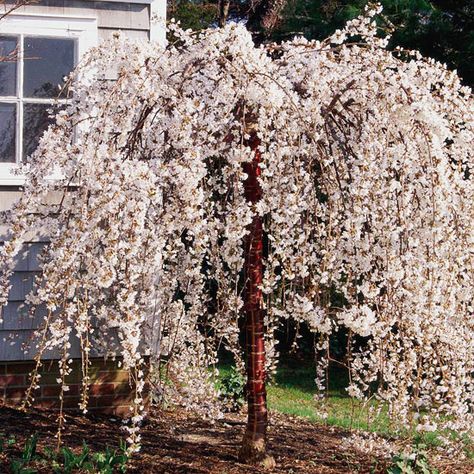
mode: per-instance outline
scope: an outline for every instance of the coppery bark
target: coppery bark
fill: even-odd
[[[265,346],[264,336],[265,332],[261,285],[263,277],[263,263],[262,259],[263,243],[263,224],[261,216],[255,215],[249,227],[249,232],[244,240],[244,275],[245,279],[244,296],[244,307],[247,366],[247,389],[248,417],[247,426],[240,453],[240,460],[247,463],[258,464],[271,468],[274,464],[273,458],[267,455],[266,448],[266,436],[268,419],[266,395]],[[247,178],[244,182],[244,194],[248,202],[255,204],[260,200],[262,193],[258,180],[261,170],[259,166],[261,155],[258,149],[260,141],[254,133],[248,144],[254,151],[253,161],[243,165]]]

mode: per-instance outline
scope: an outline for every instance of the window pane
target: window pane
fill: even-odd
[[[51,104],[24,104],[23,109],[23,160],[25,161],[35,150],[41,137],[50,124],[54,122],[54,116],[59,110],[59,106]]]
[[[0,96],[16,96],[16,73],[17,65],[16,61],[17,43],[17,37],[0,36]]]
[[[64,83],[63,78],[71,72],[74,66],[74,40],[67,39],[25,37],[24,42],[24,97],[54,98],[58,96]]]
[[[16,108],[15,104],[0,103],[0,162],[15,162],[15,152]]]

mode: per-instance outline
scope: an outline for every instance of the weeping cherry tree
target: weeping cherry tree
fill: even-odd
[[[25,176],[24,193],[5,219],[11,236],[2,249],[1,303],[6,304],[13,259],[31,230],[41,228],[52,241],[42,254],[42,273],[27,301],[32,309],[43,304],[49,310],[35,341],[38,368],[46,351],[60,350],[63,391],[70,364],[71,337],[80,339],[84,377],[81,408],[87,409],[89,354],[102,344],[104,352],[120,356],[135,385],[130,442],[139,444],[139,425],[144,415],[144,354],[149,350],[154,364],[166,364],[169,396],[186,408],[217,416],[213,379],[220,346],[233,352],[237,366],[248,373],[248,423],[240,453],[242,461],[273,465],[266,449],[267,412],[264,379],[278,359],[274,333],[287,319],[306,323],[317,338],[316,388],[323,397],[330,354],[329,337],[344,328],[348,333],[349,395],[363,400],[375,394],[399,425],[428,430],[440,426],[467,431],[472,430],[474,390],[474,183],[472,179],[473,107],[471,91],[442,65],[410,51],[387,51],[387,38],[379,38],[374,19],[380,7],[374,7],[322,43],[298,38],[280,45],[255,46],[244,26],[235,24],[197,34],[170,26],[175,40],[167,46],[140,44],[116,38],[93,50],[70,77],[71,103],[59,115],[22,171]],[[35,370],[26,403],[30,402],[40,381]],[[239,346],[240,320],[246,332],[246,351]]]

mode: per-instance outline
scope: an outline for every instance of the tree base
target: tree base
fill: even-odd
[[[276,465],[274,458],[267,453],[265,440],[263,436],[257,437],[257,439],[253,433],[245,433],[239,453],[239,461],[243,463],[261,467],[267,470],[273,469]]]

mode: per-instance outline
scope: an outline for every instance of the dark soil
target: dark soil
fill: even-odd
[[[237,455],[244,428],[244,419],[242,415],[229,415],[217,422],[204,421],[194,416],[181,411],[153,411],[142,427],[142,450],[132,458],[128,472],[140,474],[238,474],[268,472],[238,462]],[[278,473],[301,473],[316,474],[339,473],[343,474],[358,473],[386,473],[387,461],[353,450],[341,448],[341,441],[350,434],[346,431],[272,413],[272,421],[269,432],[270,449],[278,466],[271,472]],[[0,454],[0,474],[9,473],[9,458],[21,456],[21,450],[25,440],[35,433],[39,436],[39,451],[46,446],[55,446],[57,426],[55,414],[47,411],[21,412],[12,408],[0,407],[0,432],[4,437],[15,436],[17,443]],[[122,422],[118,418],[96,415],[85,416],[71,415],[67,417],[67,425],[63,437],[63,443],[70,448],[80,450],[84,440],[93,451],[102,451],[107,446],[118,448],[120,439],[126,438],[121,428]],[[460,462],[441,472],[448,474],[472,474],[474,469]],[[52,472],[39,468],[38,473]]]

